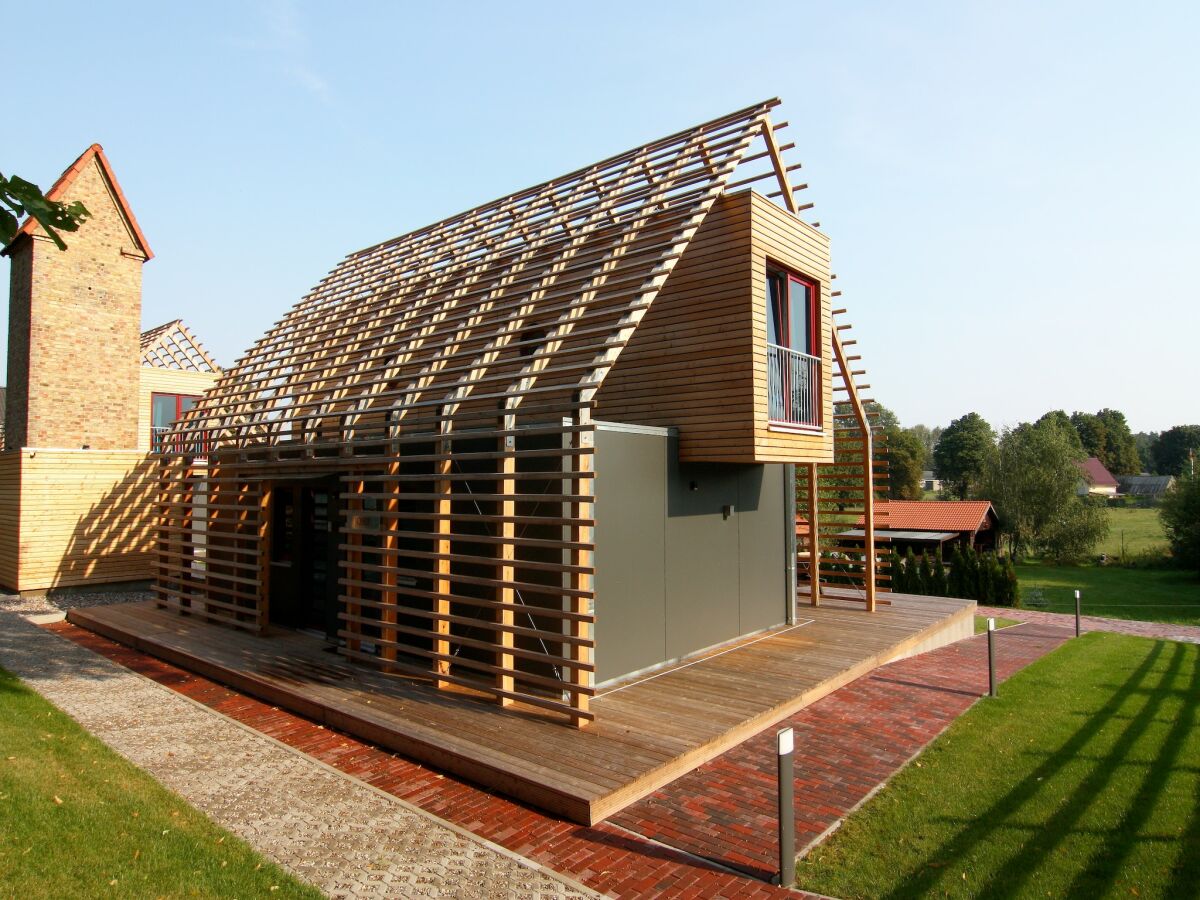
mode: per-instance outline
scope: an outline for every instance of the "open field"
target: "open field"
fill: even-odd
[[[1074,589],[1082,590],[1082,610],[1086,615],[1200,625],[1200,578],[1185,570],[1169,568],[1131,569],[1115,566],[1052,566],[1032,561],[1017,565],[1023,603],[1027,608],[1066,613],[1074,613]]]
[[[266,860],[86,732],[76,722],[0,668],[0,883],[4,897],[40,898],[114,896],[125,897],[235,897],[318,898],[322,895]]]
[[[1112,556],[1121,556],[1123,546],[1125,555],[1130,555],[1156,547],[1166,547],[1167,540],[1160,521],[1157,508],[1109,508],[1110,531],[1108,536],[1096,549],[1096,554],[1106,554]]]
[[[898,898],[936,896],[1177,898],[1200,896],[1200,710],[1200,646],[1096,633],[1072,641],[1002,684],[999,699],[979,702],[799,865],[798,883],[802,888],[844,898]]]

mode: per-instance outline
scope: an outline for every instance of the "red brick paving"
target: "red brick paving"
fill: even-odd
[[[1200,626],[1119,619],[1084,615],[1081,618],[1081,630],[1085,632],[1092,631],[1112,632],[1143,637],[1200,643]],[[1044,611],[981,606],[977,609],[979,615],[1002,617],[1042,625],[1050,625],[1074,629],[1074,614],[1053,613]]]
[[[806,896],[721,870],[609,823],[585,828],[488,793],[476,787],[254,699],[63,621],[47,628],[227,716],[376,787],[552,869],[572,876],[595,890],[617,897],[704,897],[751,898]]]
[[[775,869],[776,776],[775,731],[788,725],[795,729],[795,796],[797,852],[801,851],[844,817],[972,705],[987,688],[986,639],[981,636],[880,668],[814,703],[775,728],[762,733],[617,814],[610,822],[762,878]],[[997,632],[997,675],[1004,679],[1054,649],[1073,634],[1073,629],[1025,625]]]
[[[798,896],[763,883],[775,868],[775,781],[774,728],[761,734],[594,827],[576,825],[532,809],[281,710],[64,622],[49,626],[53,631],[311,756],[507,848],[613,896],[742,897]],[[970,706],[986,688],[986,642],[979,637],[883,667],[806,708],[785,723],[796,729],[796,781],[797,849],[802,849],[841,819]],[[1073,630],[1030,624],[998,633],[999,676],[1007,677],[1068,639]],[[672,848],[748,873],[753,879],[727,873]]]

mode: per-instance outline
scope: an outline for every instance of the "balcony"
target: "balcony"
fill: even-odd
[[[206,457],[211,449],[211,442],[208,431],[198,435],[187,436],[183,433],[175,433],[175,425],[151,426],[151,453],[187,453],[197,457]]]
[[[766,353],[768,374],[768,410],[771,423],[794,427],[819,429],[821,425],[821,358],[768,342]]]

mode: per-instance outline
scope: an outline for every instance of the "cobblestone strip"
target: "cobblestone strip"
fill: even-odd
[[[1200,643],[1200,626],[1121,619],[1082,615],[1080,628],[1084,631],[1100,631],[1192,643]],[[979,606],[977,610],[978,615],[985,616],[1003,617],[1033,624],[1070,628],[1074,629],[1074,613],[1056,613],[1034,610]]]
[[[595,897],[596,893],[530,861],[217,714],[133,672],[8,612],[0,612],[0,663],[81,723],[86,729],[262,853],[333,897],[395,897],[530,898]]]

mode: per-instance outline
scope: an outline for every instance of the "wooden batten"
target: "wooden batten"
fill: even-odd
[[[135,451],[70,450],[25,448],[0,454],[0,584],[13,590],[32,591],[97,584],[150,580],[154,574],[154,534],[156,518],[157,466],[143,453]]]

